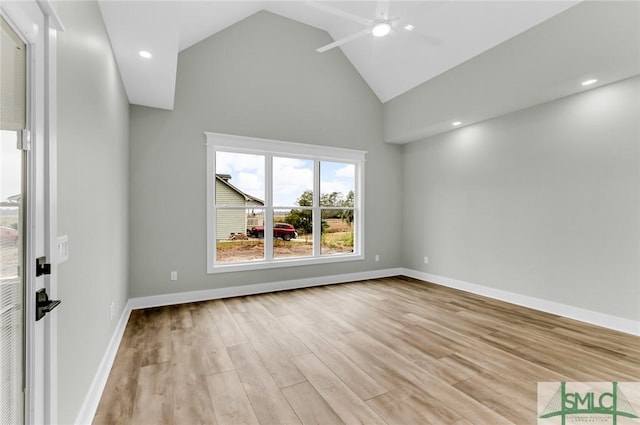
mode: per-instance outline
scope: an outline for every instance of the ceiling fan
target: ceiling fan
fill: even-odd
[[[389,18],[389,1],[382,0],[377,2],[376,15],[374,19],[368,19],[332,6],[311,0],[307,0],[306,4],[317,9],[366,26],[364,30],[355,33],[335,41],[319,48],[315,50],[321,53],[368,35],[370,34],[376,37],[384,37],[392,32],[399,18]],[[440,44],[441,40],[429,36],[421,35],[421,38],[431,44]],[[413,25],[408,25],[404,28],[408,31],[413,30]]]

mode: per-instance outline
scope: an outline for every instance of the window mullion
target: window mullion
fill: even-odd
[[[274,216],[273,205],[273,155],[269,154],[265,154],[265,192],[264,234],[265,261],[273,261],[274,255],[273,221]]]
[[[314,177],[313,198],[313,213],[312,217],[313,227],[313,256],[318,258],[321,254],[321,243],[322,221],[320,205],[320,161],[316,159],[314,161],[314,168],[313,173]]]
[[[211,272],[211,265],[215,265],[217,261],[216,236],[217,222],[216,224],[217,208],[215,200],[216,193],[215,189],[216,153],[214,149],[207,147],[207,268],[208,272]]]

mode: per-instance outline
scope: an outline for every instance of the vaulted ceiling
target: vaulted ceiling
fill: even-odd
[[[387,10],[393,29],[387,37],[377,38],[367,34],[319,55],[332,55],[341,50],[385,106],[385,141],[403,143],[451,130],[452,117],[463,117],[465,125],[585,90],[580,84],[582,79],[594,76],[600,80],[594,87],[640,74],[640,3],[635,1],[525,1],[445,0],[337,1],[327,2],[319,0],[255,1],[98,0],[130,103],[165,109],[173,109],[178,58],[179,52],[262,10],[277,14],[328,32],[327,43],[366,31],[368,27],[358,17],[374,20],[382,10]],[[151,59],[139,57],[142,50],[152,53]]]
[[[386,2],[389,17],[393,19],[393,32],[386,37],[376,38],[370,35],[339,46],[381,101],[385,102],[553,16],[574,5],[578,1],[396,1]],[[178,52],[261,10],[266,10],[326,31],[336,40],[364,30],[366,25],[314,6],[318,3],[354,15],[373,20],[381,3],[373,1],[310,2],[302,1],[101,1],[100,6],[131,103],[172,109]],[[149,61],[138,56],[140,50],[148,51],[154,55]],[[410,23],[415,28],[410,32],[403,28]]]

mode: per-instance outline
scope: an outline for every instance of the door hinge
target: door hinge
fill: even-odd
[[[36,259],[36,277],[38,277],[42,275],[50,275],[51,273],[51,264],[47,263],[46,261],[47,261],[46,257],[40,257]]]
[[[17,145],[17,149],[26,151],[30,151],[31,149],[31,135],[29,130],[28,129],[24,129],[20,131],[20,137],[18,138]]]

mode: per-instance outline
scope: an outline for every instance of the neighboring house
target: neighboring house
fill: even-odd
[[[216,236],[216,240],[227,239],[233,234],[238,233],[246,234],[247,228],[263,224],[260,222],[263,215],[261,212],[252,218],[253,211],[245,209],[246,210],[218,210],[216,222],[216,227],[217,231]],[[216,174],[216,183],[215,187],[216,205],[252,207],[253,206],[260,207],[264,206],[264,201],[247,194],[243,192],[229,182],[231,176],[227,174]]]

